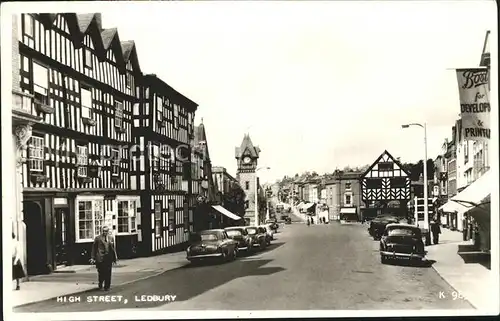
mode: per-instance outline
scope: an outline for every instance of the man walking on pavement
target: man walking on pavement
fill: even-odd
[[[103,282],[104,284],[104,290],[108,291],[110,289],[111,281],[112,264],[117,262],[116,252],[114,243],[113,238],[109,236],[109,227],[105,226],[102,229],[102,234],[97,236],[96,237],[93,244],[91,258],[90,263],[95,264],[98,272],[98,283],[99,289],[103,289]]]

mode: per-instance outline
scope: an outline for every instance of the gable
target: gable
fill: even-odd
[[[394,177],[406,177],[410,174],[403,168],[402,164],[398,161],[386,150],[385,150],[369,168],[365,172],[362,176],[362,178],[371,178]]]

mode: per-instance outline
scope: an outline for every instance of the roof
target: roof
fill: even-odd
[[[101,59],[105,59],[108,50],[113,50],[115,54],[115,58],[122,71],[125,69],[126,64],[130,61],[136,73],[141,73],[141,71],[134,41],[120,42],[117,28],[102,29],[102,18],[100,13],[83,13],[79,14],[75,13],[42,13],[37,16],[44,25],[46,29],[50,29],[54,25],[54,21],[61,17],[65,20],[72,40],[76,48],[81,48],[86,35],[89,35],[96,50],[96,54]],[[124,54],[124,47],[128,53]]]
[[[397,164],[404,173],[408,176],[410,176],[410,174],[399,161],[395,158],[386,150],[384,150],[384,152],[372,163],[373,164],[361,174],[360,177],[365,177],[381,159],[386,155],[396,164]]]
[[[250,134],[245,134],[242,142],[240,146],[241,147],[236,147],[235,152],[236,159],[237,158],[241,158],[241,156],[248,152],[250,156],[254,158],[258,158],[261,150],[258,146],[254,146],[249,135]]]
[[[169,93],[173,93],[175,95],[183,101],[183,103],[188,105],[182,106],[190,110],[195,112],[199,105],[178,91],[164,81],[155,74],[145,74],[144,77],[144,82],[147,84],[154,84],[159,87],[159,90],[165,91]],[[133,43],[133,41],[129,41],[125,47],[129,50],[130,43]]]

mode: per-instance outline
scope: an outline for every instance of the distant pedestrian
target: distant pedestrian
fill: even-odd
[[[433,244],[438,244],[439,240],[439,234],[441,233],[440,226],[437,215],[434,215],[432,220],[431,223],[431,231],[433,240]]]
[[[311,224],[314,224],[314,220],[312,216],[311,219]]]
[[[96,237],[93,244],[91,258],[90,263],[95,264],[98,272],[98,285],[99,289],[102,289],[104,284],[104,290],[108,291],[110,289],[111,281],[112,264],[117,262],[116,252],[113,238],[109,234],[109,229],[106,225],[102,230],[102,234]]]
[[[16,234],[12,233],[12,243],[13,241],[12,250],[12,264],[13,272],[12,270],[13,280],[16,280],[16,290],[20,290],[20,279],[25,277],[26,276],[20,257],[20,248],[19,243],[16,238]]]
[[[308,216],[307,221],[307,226],[310,226],[311,222],[310,223],[310,219]]]

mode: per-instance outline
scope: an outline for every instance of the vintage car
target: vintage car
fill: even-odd
[[[215,229],[213,230],[208,230],[202,231],[193,238],[192,243],[186,250],[187,258],[191,263],[196,263],[205,259],[220,259],[224,261],[234,259],[237,257],[238,249],[238,242],[230,238],[224,229]]]
[[[237,226],[233,227],[229,227],[225,228],[226,234],[227,232],[228,237],[238,242],[238,251],[250,251],[253,249],[252,238],[248,233],[245,227],[243,226]]]
[[[374,240],[380,240],[381,237],[385,230],[387,224],[395,223],[399,223],[399,218],[395,216],[391,215],[380,215],[382,216],[377,216],[377,217],[370,221],[370,225],[368,229],[369,234],[373,237]]]
[[[272,228],[271,229],[271,224],[264,224],[260,226],[259,227],[264,229],[266,234],[266,244],[269,245],[270,245],[272,240],[274,240],[274,232]]]
[[[278,230],[279,226],[279,224],[278,224],[276,219],[275,218],[273,219],[268,219],[264,222],[267,224],[270,224],[271,225],[271,229],[272,229],[276,232]]]
[[[288,216],[285,220],[285,224],[291,224],[292,222],[291,218],[289,217]]]
[[[425,256],[424,244],[423,242],[420,228],[412,225],[399,223],[388,224],[385,229],[380,241],[380,250],[381,262],[385,263],[390,259],[397,259],[422,260]]]
[[[248,233],[252,238],[252,243],[253,247],[257,247],[261,249],[261,250],[266,248],[267,244],[266,236],[266,232],[263,228],[255,226],[249,226],[245,228]]]

